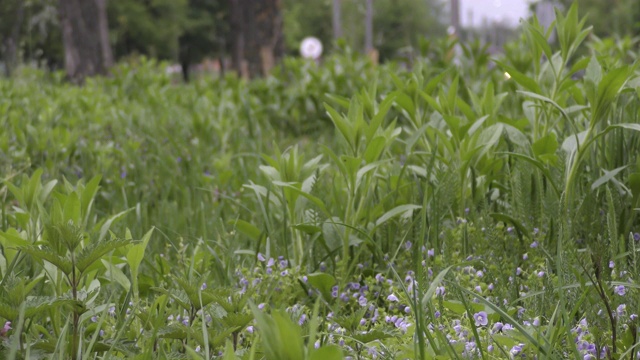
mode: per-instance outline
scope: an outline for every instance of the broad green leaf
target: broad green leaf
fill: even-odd
[[[128,291],[131,287],[131,283],[127,277],[122,271],[121,269],[117,267],[112,263],[105,259],[101,259],[102,264],[104,265],[107,270],[105,277],[111,280],[113,280],[120,285],[121,285],[124,291]]]
[[[564,140],[562,145],[562,149],[568,153],[572,153],[578,150],[578,144],[579,142],[580,146],[584,145],[584,142],[588,131],[584,131],[577,134],[578,135],[574,134],[570,135]]]
[[[381,127],[384,119],[394,102],[396,98],[396,93],[392,93],[387,95],[380,105],[377,113],[373,117],[370,122],[366,131],[366,137],[369,143],[376,133]]]
[[[92,178],[85,186],[82,192],[81,197],[81,209],[83,216],[83,226],[86,226],[90,215],[92,206],[96,195],[99,189],[99,185],[101,180],[101,176],[99,175]]]
[[[271,166],[268,166],[260,165],[259,168],[271,181],[282,181],[279,171],[275,168]]]
[[[533,143],[532,146],[533,153],[538,157],[542,155],[551,154],[555,154],[559,146],[555,133],[552,132],[545,136],[544,136]]]
[[[531,92],[538,94],[542,92],[540,87],[537,82],[533,79],[518,71],[517,69],[497,60],[493,61],[514,80],[520,85]]]
[[[243,220],[238,219],[236,220],[229,220],[228,223],[233,225],[239,231],[250,238],[255,241],[259,240],[262,233],[256,226]]]
[[[48,182],[42,187],[42,188],[39,195],[39,200],[42,204],[46,201],[58,182],[57,180],[52,180]]]
[[[336,345],[327,345],[329,346],[324,346],[318,349],[312,350],[310,355],[309,360],[340,360],[345,359],[341,348]]]
[[[95,262],[103,257],[103,256],[117,248],[129,245],[131,241],[123,239],[114,239],[110,240],[106,240],[94,242],[85,247],[76,257],[76,266],[81,273],[85,271],[90,266]]]
[[[360,342],[365,343],[369,343],[374,341],[387,339],[395,336],[398,334],[394,334],[387,331],[377,330],[370,330],[363,334],[359,333],[353,334],[353,338]]]
[[[49,249],[43,248],[42,249],[35,246],[29,246],[27,247],[22,247],[21,250],[26,253],[39,260],[43,260],[48,262],[54,265],[63,272],[68,275],[72,272],[72,264],[70,260],[59,255]]]
[[[395,101],[400,107],[406,111],[410,118],[411,119],[415,118],[415,113],[416,111],[414,103],[412,99],[407,94],[403,92],[398,91],[394,93],[395,97]]]
[[[376,169],[386,162],[388,162],[388,160],[381,160],[381,161],[370,163],[364,166],[357,171],[356,178],[355,186],[356,188],[360,187],[363,177],[368,173]]]
[[[467,131],[468,136],[472,136],[485,122],[489,117],[489,115],[485,115],[477,120],[471,125]]]
[[[325,103],[325,107],[330,117],[337,129],[338,129],[349,145],[353,147],[353,143],[355,135],[354,129],[351,124],[347,120],[334,109],[332,107]]]
[[[584,79],[593,83],[594,84],[599,84],[602,78],[602,68],[595,55],[593,55],[590,59],[588,64],[586,68]]]
[[[466,309],[464,305],[459,301],[452,301],[446,300],[444,301],[443,302],[443,306],[450,311],[451,311],[457,314],[457,315],[461,315],[465,313]]]
[[[620,128],[630,130],[639,131],[640,133],[640,124],[634,123],[622,123],[618,124],[610,125],[611,128]]]
[[[134,285],[134,289],[137,297],[137,287],[138,273],[139,267],[144,257],[147,246],[153,232],[154,228],[152,228],[145,234],[141,240],[141,243],[132,246],[127,253],[127,262],[130,268],[133,281]],[[126,239],[126,241],[132,241],[127,239]]]
[[[304,192],[300,189],[294,186],[290,183],[287,183],[278,181],[274,181],[273,184],[291,190],[295,193],[304,197],[310,201],[326,214],[329,213],[324,204],[322,200],[308,193]]]
[[[336,285],[336,279],[332,275],[325,273],[312,273],[307,276],[308,283],[312,286],[318,289],[321,293],[323,297],[329,304],[333,299],[331,295],[332,288]]]
[[[385,147],[386,143],[386,139],[382,136],[377,136],[368,143],[364,154],[364,158],[366,162],[370,164],[378,159],[382,153]]]
[[[636,199],[640,198],[640,175],[639,171],[634,173],[630,174],[628,178],[629,186],[630,189],[634,198]]]
[[[334,102],[342,107],[346,109],[349,107],[349,99],[345,97],[333,94],[328,93],[324,95],[327,99],[328,99]]]
[[[76,226],[80,226],[83,220],[82,217],[80,200],[76,192],[72,192],[71,194],[67,195],[64,204],[63,213],[63,217],[62,221],[66,223],[72,221]]]
[[[515,227],[518,232],[520,236],[524,236],[529,233],[528,232],[522,223],[521,223],[509,215],[500,213],[491,213],[490,216],[496,220],[501,221],[506,223],[510,223]]]
[[[311,224],[304,223],[302,224],[297,224],[292,226],[293,228],[303,232],[307,234],[311,235],[322,232],[322,228],[318,226]]]
[[[376,228],[383,224],[390,219],[401,214],[405,214],[406,213],[414,211],[412,210],[423,208],[419,205],[408,204],[400,205],[388,211],[376,220]]]
[[[594,182],[593,183],[591,187],[591,190],[595,190],[597,188],[613,179],[620,172],[628,167],[628,165],[624,165],[626,166],[622,166],[610,171],[603,169],[604,175],[599,178]]]
[[[524,29],[533,41],[542,51],[545,55],[547,59],[552,59],[552,51],[550,46],[547,40],[542,32],[537,27],[526,21],[522,22]]]
[[[106,236],[113,222],[114,222],[123,217],[130,212],[136,208],[133,207],[131,208],[123,211],[107,219],[101,227],[98,239],[98,242],[102,241]]]
[[[229,340],[227,340],[225,348],[225,353],[223,359],[224,360],[237,360],[238,358],[235,354],[232,342]]]
[[[569,120],[569,117],[564,108],[561,107],[561,106],[551,99],[545,96],[535,93],[526,91],[522,91],[518,90],[517,92],[529,97],[548,103],[552,105],[557,109],[558,109],[565,119]]]
[[[17,229],[11,227],[5,232],[0,231],[0,240],[3,239],[5,240],[0,242],[3,246],[16,247],[22,247],[32,245],[27,240],[23,238],[22,234],[18,233]]]
[[[458,266],[462,266],[465,264],[454,264],[456,265],[451,265],[446,268],[442,270],[438,273],[430,284],[422,299],[422,307],[426,307],[428,302],[430,301],[436,292],[436,289],[441,286],[441,284],[446,276],[454,267]]]

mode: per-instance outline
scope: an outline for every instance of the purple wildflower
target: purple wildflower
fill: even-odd
[[[525,344],[520,343],[520,344],[513,346],[510,352],[513,356],[519,355],[522,351],[523,348]]]
[[[11,326],[11,322],[10,321],[6,321],[2,329],[0,329],[0,336],[4,337],[12,328]]]
[[[485,326],[488,324],[488,320],[487,313],[483,311],[479,311],[481,312],[476,313],[473,315],[475,322],[476,326]]]
[[[382,283],[384,280],[384,276],[381,274],[379,273],[375,275],[375,278],[378,283]]]
[[[492,332],[494,334],[501,331],[502,330],[504,326],[503,323],[499,322],[497,322],[493,325]]]

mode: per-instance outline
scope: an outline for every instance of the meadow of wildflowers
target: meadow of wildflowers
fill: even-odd
[[[393,63],[376,66],[346,50],[317,63],[288,58],[272,76],[249,83],[230,75],[181,84],[168,76],[152,61],[116,67],[111,78],[89,80],[82,88],[65,83],[61,76],[24,69],[16,78],[0,80],[0,305],[0,359],[9,359],[523,359],[640,359],[639,318],[640,172],[640,78],[632,41],[598,41],[573,7],[557,16],[555,43],[535,19],[522,23],[522,36],[494,60],[478,42],[458,44],[451,38],[425,43],[410,70]],[[459,58],[450,58],[455,45],[463,48]]]

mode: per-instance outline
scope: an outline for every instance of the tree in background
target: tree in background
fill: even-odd
[[[110,0],[108,7],[109,18],[116,59],[132,55],[142,55],[165,60],[177,60],[179,50],[178,39],[182,35],[188,8],[188,0]]]
[[[0,61],[4,66],[5,75],[10,75],[16,66],[26,61],[39,66],[45,66],[51,69],[57,69],[63,66],[63,54],[57,7],[57,0],[0,0]]]
[[[111,62],[110,58],[121,59],[131,56],[141,55],[181,63],[187,80],[191,66],[207,57],[221,58],[230,57],[235,70],[249,78],[266,74],[284,53],[297,54],[300,42],[304,37],[315,36],[322,41],[327,52],[331,51],[337,35],[347,46],[364,52],[366,0],[0,0],[0,60],[7,74],[18,64],[25,62],[58,70],[64,63],[70,79],[75,81],[92,74],[104,74]],[[448,0],[374,0],[373,5],[373,47],[378,50],[381,62],[398,56],[403,48],[410,47],[417,48],[420,38],[443,36],[449,19],[446,15]],[[590,14],[589,22],[594,24],[594,33],[600,37],[612,35],[640,35],[640,6],[636,5],[637,0],[580,0],[580,12]],[[568,5],[572,0],[554,0]],[[113,56],[108,55],[113,48]]]
[[[284,36],[286,49],[288,53],[297,55],[301,41],[306,37],[311,36],[318,38],[322,43],[325,49],[330,50],[335,37],[333,32],[337,24],[333,24],[333,5],[336,0],[309,0],[305,1],[295,0],[284,0],[283,12],[284,14]],[[339,6],[341,1],[337,1]],[[342,28],[341,23],[339,28]]]
[[[442,0],[375,0],[374,5],[373,34],[373,45],[378,50],[381,61],[392,59],[398,56],[398,51],[409,46],[416,47],[420,38],[441,36],[445,34],[448,19],[444,14],[444,4]],[[344,32],[347,42],[356,49],[363,49],[364,43],[364,19],[366,12],[365,2],[360,0],[343,0],[343,19]]]
[[[373,5],[374,14],[373,23],[373,46],[379,51],[381,60],[388,60],[397,56],[400,49],[410,46],[417,47],[419,38],[440,36],[445,34],[447,17],[443,16],[445,7],[442,0],[374,0]],[[335,0],[285,0],[284,5],[285,27],[285,35],[287,50],[295,54],[303,38],[309,36],[318,37],[329,51],[334,40],[333,31],[337,25],[333,23],[333,15]],[[348,46],[361,51],[365,51],[365,26],[366,4],[364,0],[342,0],[337,2],[340,6],[340,16],[341,20],[339,28],[343,38]]]
[[[284,54],[282,0],[230,0],[230,20],[232,39],[232,60],[234,69],[244,77],[254,77],[267,74],[269,71]]]
[[[587,22],[592,25],[594,34],[600,37],[632,35],[640,35],[640,5],[637,0],[579,0],[579,17],[587,16]],[[567,9],[574,2],[571,0],[559,0]]]
[[[223,58],[227,50],[228,39],[229,35],[228,4],[225,2],[214,0],[189,0],[188,6],[182,33],[178,40],[179,46],[179,59],[183,73],[183,77],[185,81],[189,81],[189,72],[191,65],[201,61],[206,57],[217,57],[221,58],[220,64],[224,64]]]
[[[25,14],[25,6],[22,0],[5,0],[0,2],[0,12],[3,16],[4,21],[0,21],[0,33],[3,35],[0,43],[0,52],[5,68],[6,75],[9,76],[18,62],[18,53]]]
[[[109,29],[108,25],[106,0],[60,0],[58,9],[64,54],[65,70],[68,78],[73,82],[80,83],[85,77],[106,73],[113,63],[113,57],[109,40]]]

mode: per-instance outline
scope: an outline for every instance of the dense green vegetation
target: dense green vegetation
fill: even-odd
[[[183,83],[164,73],[163,66],[148,60],[118,66],[110,78],[90,79],[80,88],[64,82],[62,74],[24,70],[13,79],[0,81],[0,249],[0,349],[2,358],[273,359],[458,359],[465,358],[612,359],[633,358],[638,351],[640,204],[640,79],[635,56],[622,41],[588,41],[589,31],[574,7],[556,21],[558,44],[551,44],[535,20],[524,24],[522,36],[494,61],[478,43],[462,44],[461,56],[453,58],[454,39],[423,44],[420,60],[407,70],[391,62],[378,67],[344,49],[319,64],[290,58],[269,78],[246,82],[232,75]]]

